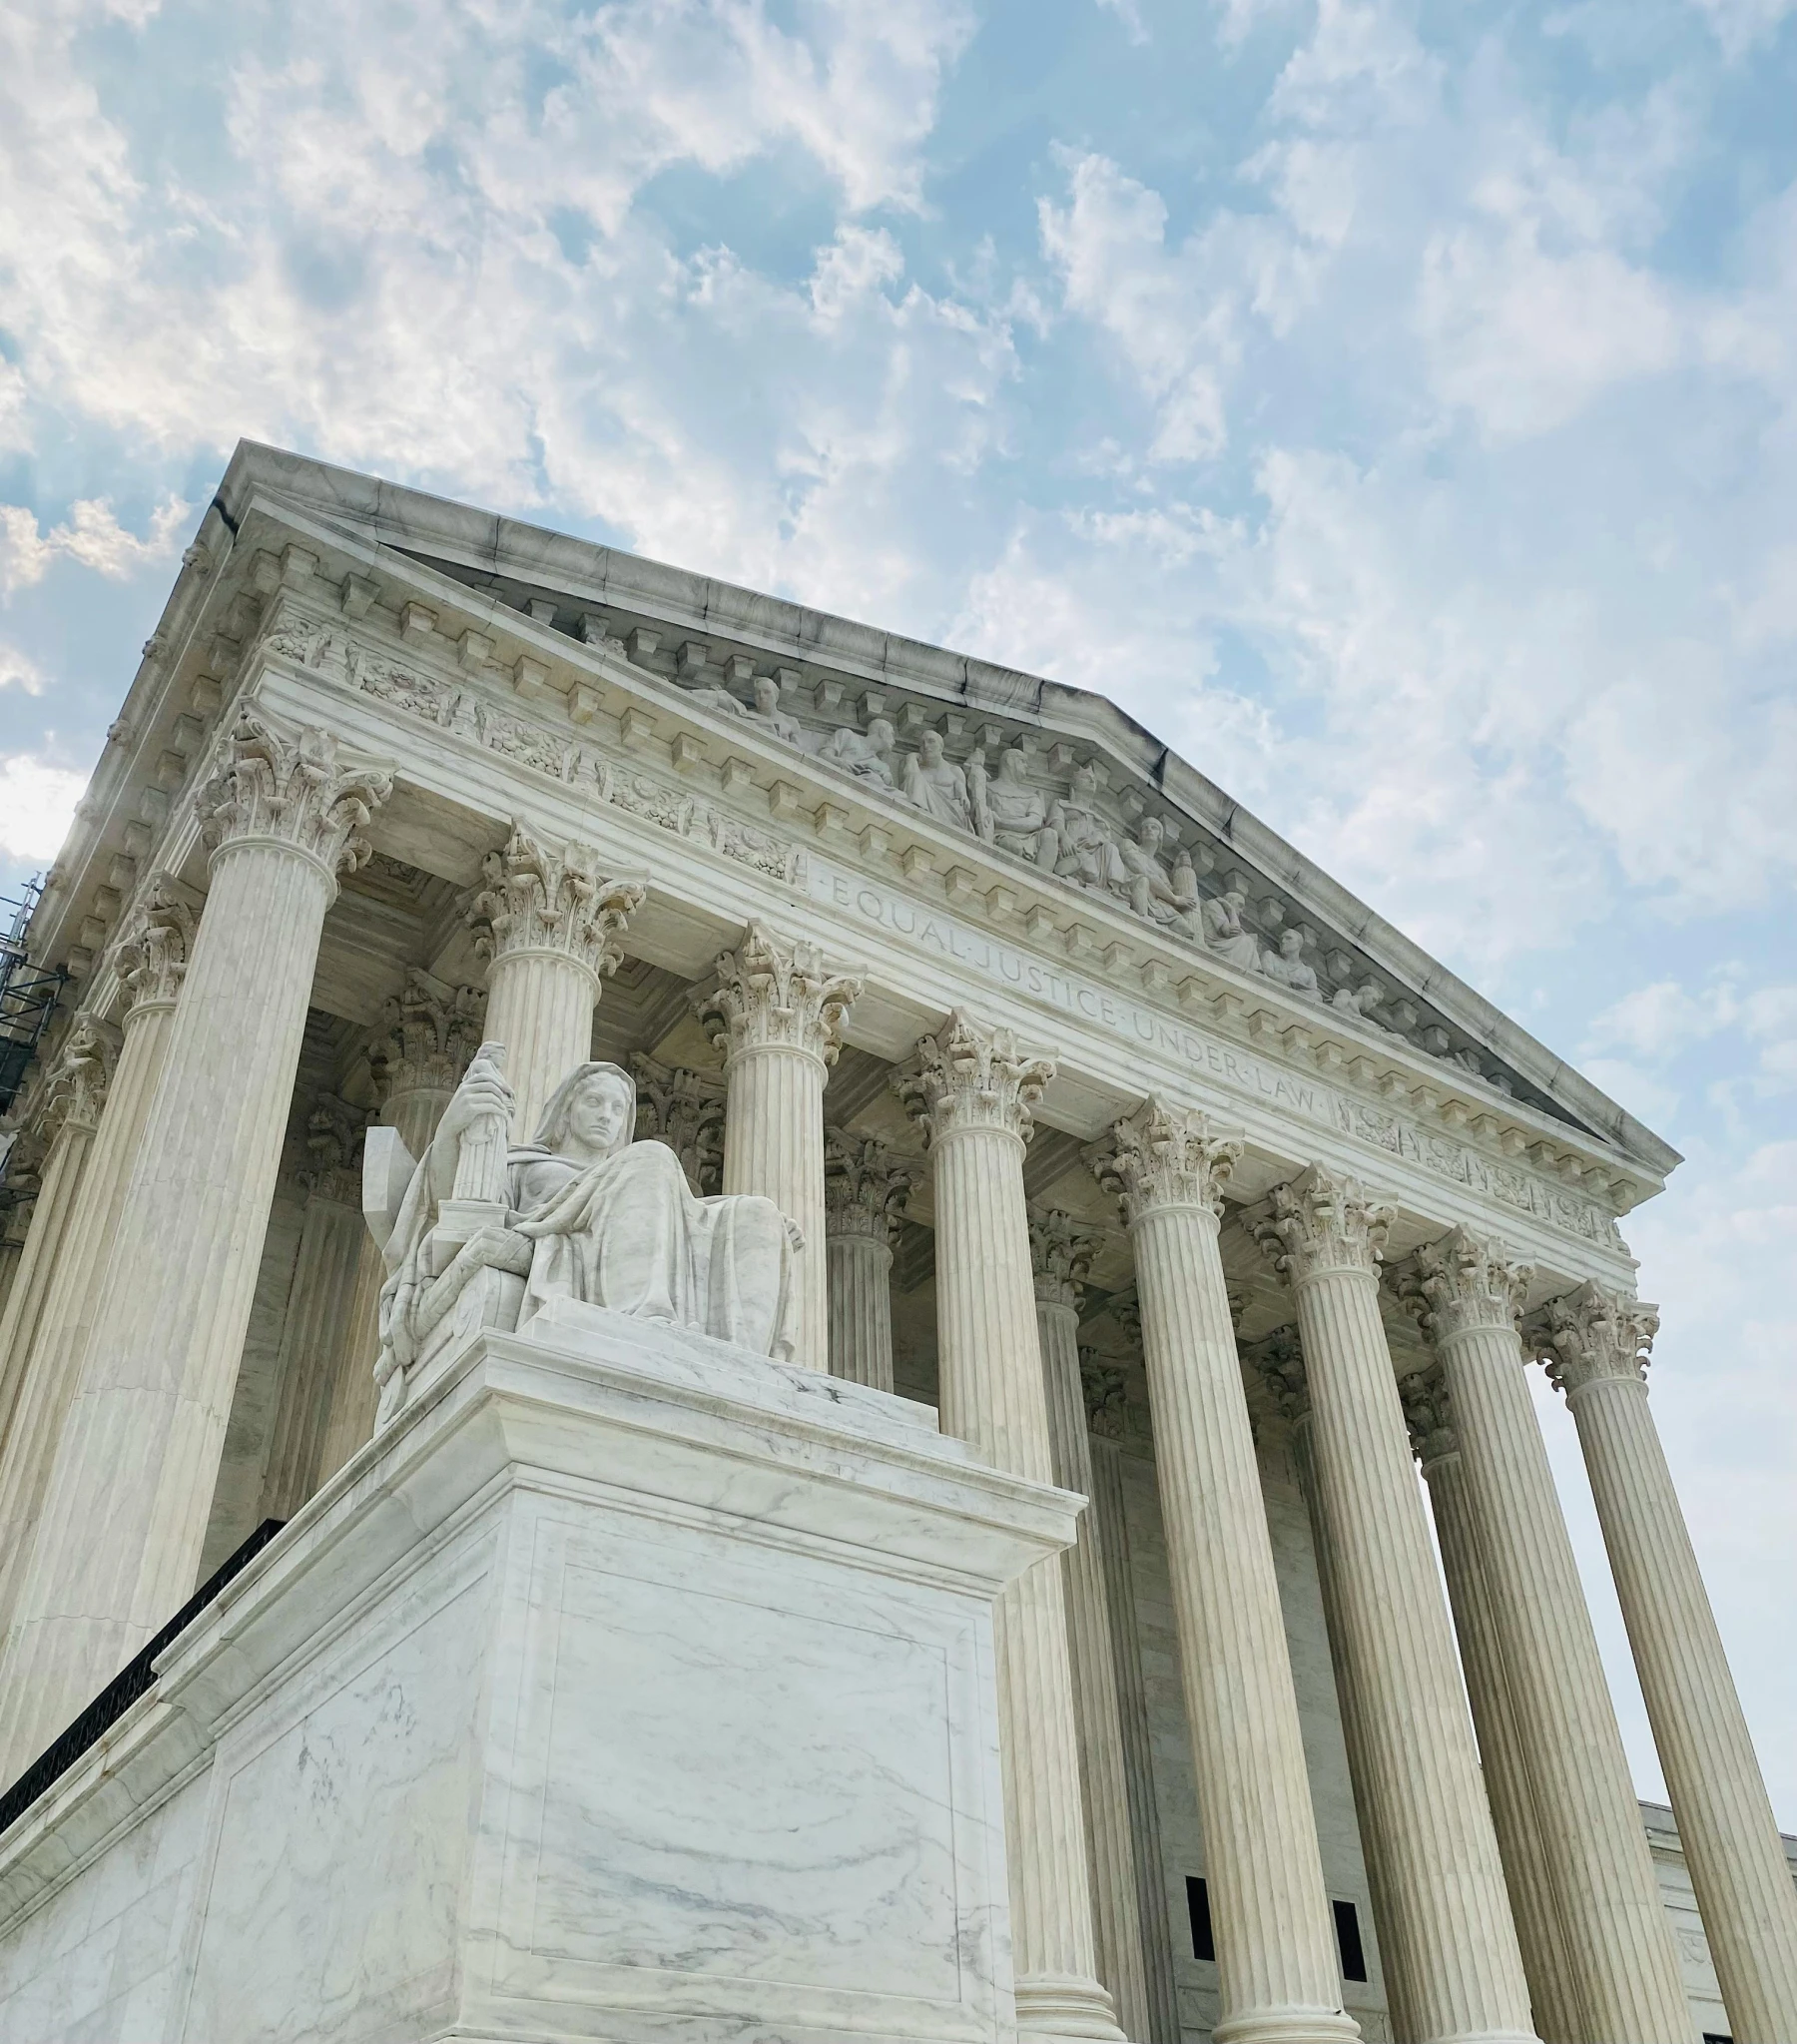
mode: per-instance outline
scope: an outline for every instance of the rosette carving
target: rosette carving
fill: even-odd
[[[1475,1328],[1513,1329],[1533,1275],[1532,1267],[1512,1261],[1498,1244],[1458,1225],[1437,1241],[1420,1247],[1396,1273],[1398,1296],[1417,1317],[1425,1332],[1436,1342]]]
[[[967,1128],[1003,1131],[1027,1142],[1033,1129],[1033,1112],[1056,1068],[1051,1060],[1026,1055],[1011,1029],[987,1024],[957,1008],[938,1031],[917,1040],[917,1070],[894,1074],[893,1085],[910,1116],[923,1128],[930,1142]]]
[[[1199,1207],[1218,1217],[1222,1208],[1222,1190],[1245,1147],[1240,1137],[1218,1131],[1203,1113],[1170,1105],[1152,1096],[1133,1113],[1114,1124],[1109,1141],[1088,1152],[1088,1162],[1102,1185],[1117,1196],[1125,1220],[1132,1224],[1146,1213],[1175,1206]]]
[[[1274,1189],[1266,1206],[1251,1222],[1254,1237],[1279,1271],[1298,1282],[1328,1270],[1350,1269],[1376,1274],[1395,1211],[1372,1196],[1357,1177],[1313,1165],[1287,1184]]]
[[[1599,1380],[1643,1382],[1659,1320],[1658,1308],[1588,1281],[1569,1293],[1548,1303],[1529,1321],[1525,1336],[1555,1387],[1568,1396]]]
[[[597,980],[615,972],[623,957],[622,938],[629,919],[641,906],[647,890],[642,881],[604,878],[599,872],[599,853],[572,840],[558,848],[533,837],[516,822],[504,850],[487,854],[482,865],[482,884],[469,909],[468,922],[477,956],[492,963],[523,952],[554,952],[586,968]]]
[[[842,1020],[864,988],[862,979],[827,965],[819,948],[808,940],[785,940],[758,921],[751,921],[742,944],[716,961],[717,985],[695,1003],[695,1013],[710,1038],[730,1056],[748,1049],[778,1046],[798,1049],[834,1065],[840,1050]]]
[[[254,705],[244,705],[227,740],[218,769],[198,792],[197,807],[205,843],[214,853],[235,842],[254,838],[284,843],[319,862],[333,875],[365,865],[371,849],[362,831],[391,792],[392,774],[385,765],[343,754],[334,735],[318,727],[292,727]]]

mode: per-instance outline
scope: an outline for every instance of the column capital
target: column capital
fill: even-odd
[[[98,1126],[120,1041],[120,1031],[90,1011],[81,1011],[75,1016],[49,1069],[41,1096],[39,1119],[44,1136],[50,1138],[67,1126],[85,1127],[90,1132]]]
[[[1459,1225],[1434,1242],[1424,1244],[1393,1273],[1397,1295],[1435,1342],[1478,1328],[1513,1330],[1534,1272],[1530,1266],[1512,1261],[1500,1244]]]
[[[1078,1350],[1081,1387],[1089,1431],[1105,1439],[1121,1440],[1128,1431],[1127,1379],[1124,1369],[1088,1346]]]
[[[368,1118],[366,1110],[333,1094],[320,1091],[307,1117],[304,1144],[309,1161],[297,1172],[299,1181],[311,1196],[356,1208],[360,1207],[360,1159]]]
[[[1278,1270],[1298,1283],[1331,1270],[1354,1270],[1376,1275],[1395,1210],[1378,1200],[1356,1176],[1313,1164],[1288,1183],[1274,1188],[1267,1203],[1250,1223],[1253,1235]]]
[[[829,1238],[864,1237],[890,1248],[911,1193],[924,1175],[920,1167],[895,1156],[890,1146],[879,1138],[853,1134],[838,1128],[827,1128],[825,1156],[826,1227]]]
[[[1588,1280],[1571,1292],[1547,1302],[1526,1324],[1523,1337],[1556,1388],[1569,1397],[1595,1382],[1606,1380],[1644,1383],[1652,1342],[1659,1325],[1658,1308]]]
[[[718,1191],[721,1187],[727,1098],[726,1082],[720,1074],[686,1067],[672,1067],[644,1052],[633,1052],[626,1061],[637,1086],[637,1139],[659,1139],[677,1152],[694,1193],[701,1196]]]
[[[125,1022],[152,1008],[173,1006],[177,999],[197,932],[200,910],[189,889],[167,872],[153,873],[138,903],[133,908],[111,957],[114,971],[126,997]]]
[[[335,735],[317,726],[293,726],[256,705],[244,704],[221,751],[216,773],[199,789],[196,804],[205,843],[214,857],[237,844],[258,841],[283,845],[318,864],[331,879],[365,865],[371,849],[361,831],[392,790],[392,774],[387,765],[342,752]]]
[[[1220,1131],[1201,1111],[1177,1107],[1151,1095],[1130,1115],[1114,1123],[1108,1140],[1088,1150],[1088,1162],[1102,1185],[1117,1196],[1125,1219],[1131,1225],[1147,1213],[1170,1207],[1198,1207],[1217,1218],[1222,1212],[1222,1188],[1245,1149],[1241,1137]]]
[[[453,988],[414,967],[406,973],[401,993],[384,1002],[381,1025],[370,1041],[368,1055],[371,1081],[380,1107],[395,1095],[422,1091],[453,1092],[479,1045],[486,998],[482,990],[466,986]]]
[[[1099,1244],[1095,1233],[1080,1226],[1063,1210],[1036,1208],[1028,1214],[1028,1230],[1035,1295],[1039,1304],[1059,1305],[1078,1310],[1083,1300],[1084,1284]]]
[[[1286,1326],[1274,1330],[1248,1350],[1243,1360],[1256,1371],[1289,1428],[1307,1419],[1310,1413],[1310,1391],[1300,1336],[1296,1326]]]
[[[717,986],[695,1002],[695,1014],[712,1041],[725,1051],[727,1060],[746,1050],[775,1047],[796,1049],[833,1066],[840,1051],[843,1017],[863,991],[863,979],[828,966],[819,947],[808,940],[782,938],[758,920],[751,920],[741,944],[716,960]]]
[[[596,982],[615,972],[622,959],[622,937],[629,918],[641,907],[647,888],[640,880],[603,878],[599,870],[600,854],[593,848],[571,840],[558,847],[535,838],[515,820],[504,850],[487,854],[482,863],[482,882],[469,907],[466,921],[478,956],[492,964],[522,953],[553,953],[585,969]]]
[[[1405,1374],[1399,1378],[1400,1399],[1415,1456],[1426,1472],[1430,1465],[1459,1453],[1459,1440],[1454,1428],[1451,1403],[1445,1373],[1439,1363],[1432,1363],[1422,1369]]]
[[[1054,1061],[1025,1054],[1010,1028],[988,1024],[957,1008],[935,1033],[917,1039],[917,1071],[895,1073],[893,1084],[905,1108],[924,1131],[931,1144],[963,1130],[986,1129],[1010,1134],[1026,1144],[1033,1128],[1033,1112],[1055,1071]]]

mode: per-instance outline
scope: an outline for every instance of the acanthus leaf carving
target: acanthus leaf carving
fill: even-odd
[[[521,952],[552,952],[583,966],[598,979],[614,973],[622,959],[622,937],[630,916],[639,909],[647,893],[645,882],[601,876],[597,851],[573,841],[557,847],[537,839],[516,822],[504,850],[487,854],[482,865],[482,886],[470,906],[468,922],[478,957],[493,962]]]
[[[92,1131],[99,1123],[120,1040],[120,1030],[90,1011],[77,1012],[57,1051],[40,1096],[39,1122],[46,1139],[72,1125]]]
[[[1589,1280],[1563,1296],[1549,1301],[1526,1323],[1525,1338],[1532,1352],[1543,1362],[1549,1379],[1567,1398],[1600,1381],[1644,1383],[1652,1343],[1659,1326],[1658,1308]]]
[[[931,1143],[970,1128],[1005,1132],[1026,1143],[1033,1129],[1033,1111],[1055,1071],[1053,1061],[1024,1053],[1012,1029],[987,1023],[957,1007],[938,1030],[917,1040],[917,1069],[894,1073],[893,1084],[901,1102]]]
[[[831,1066],[840,1052],[843,1018],[863,990],[862,978],[827,965],[820,948],[807,939],[787,939],[753,918],[741,945],[717,958],[715,988],[694,1001],[695,1014],[711,1039],[731,1057],[749,1049],[782,1046],[803,1051]]]
[[[384,1002],[381,1027],[369,1044],[369,1069],[377,1100],[383,1108],[392,1097],[414,1092],[454,1092],[479,1045],[486,999],[484,991],[469,986],[449,987],[415,967],[407,971],[401,993]]]
[[[1202,1111],[1177,1107],[1152,1095],[1132,1114],[1114,1123],[1108,1141],[1094,1145],[1087,1153],[1088,1163],[1102,1185],[1116,1196],[1126,1222],[1132,1225],[1146,1214],[1170,1207],[1196,1207],[1216,1218],[1222,1213],[1223,1189],[1246,1146],[1241,1136],[1218,1129]]]
[[[721,1192],[727,1093],[725,1081],[716,1073],[669,1066],[645,1052],[633,1052],[626,1062],[637,1087],[636,1139],[657,1139],[671,1147],[679,1158],[694,1194],[703,1197]]]
[[[152,1008],[175,1004],[197,934],[200,911],[187,888],[172,875],[159,871],[151,876],[113,952],[113,969],[126,994],[127,1020]]]
[[[314,860],[331,875],[355,870],[366,861],[371,847],[361,833],[392,790],[392,773],[385,765],[344,754],[335,735],[317,726],[294,727],[255,705],[244,704],[225,742],[218,768],[196,796],[203,837],[213,855],[246,840],[278,841]]]
[[[1407,1373],[1399,1379],[1399,1392],[1413,1452],[1424,1469],[1460,1451],[1445,1373],[1438,1362],[1420,1370]]]
[[[1029,1214],[1028,1226],[1034,1287],[1037,1302],[1079,1309],[1083,1300],[1085,1283],[1099,1246],[1099,1237],[1063,1210],[1034,1208]]]
[[[1512,1260],[1498,1243],[1458,1225],[1435,1242],[1424,1244],[1393,1273],[1397,1295],[1416,1316],[1424,1331],[1437,1343],[1474,1328],[1514,1329],[1533,1275],[1531,1267]]]
[[[1126,1372],[1104,1357],[1095,1348],[1081,1347],[1078,1353],[1082,1392],[1089,1431],[1104,1439],[1121,1441],[1129,1431],[1129,1417]]]
[[[889,1144],[876,1137],[851,1133],[838,1127],[826,1129],[826,1169],[825,1186],[827,1232],[830,1237],[861,1236],[890,1247],[903,1219],[908,1200],[923,1176],[922,1168],[896,1155]]]
[[[1328,1271],[1346,1269],[1376,1274],[1396,1211],[1373,1196],[1356,1176],[1314,1164],[1288,1183],[1273,1189],[1266,1205],[1250,1222],[1252,1234],[1277,1269],[1298,1283]]]

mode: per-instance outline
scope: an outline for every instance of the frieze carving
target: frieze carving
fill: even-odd
[[[721,1193],[727,1094],[726,1082],[716,1073],[668,1065],[640,1050],[627,1057],[628,1068],[637,1088],[636,1140],[655,1139],[667,1144],[678,1155],[694,1196],[705,1197]]]

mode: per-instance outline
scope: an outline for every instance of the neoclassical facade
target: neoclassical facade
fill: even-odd
[[[1654,1860],[1680,1856],[1733,2039],[1797,2039],[1797,1897],[1655,1428],[1645,1374],[1656,1322],[1617,1224],[1678,1162],[1668,1147],[1102,698],[260,446],[242,446],[191,547],[31,928],[32,959],[69,982],[12,1124],[0,1287],[0,1779],[22,1777],[130,1664],[143,1675],[0,1830],[0,2029],[17,2038],[813,2036],[1318,2043],[1692,2044],[1699,2026]],[[1642,1823],[1528,1387],[1538,1362],[1578,1431],[1677,1825]],[[637,1136],[672,1148],[616,1206],[569,1217],[519,1189],[560,1144],[571,1072],[628,1073]],[[591,1233],[579,1296],[540,1296],[544,1231]],[[671,1267],[698,1304],[618,1308]],[[171,1620],[235,1556],[231,1584],[166,1640]],[[648,1263],[617,1247],[658,1200]]]

